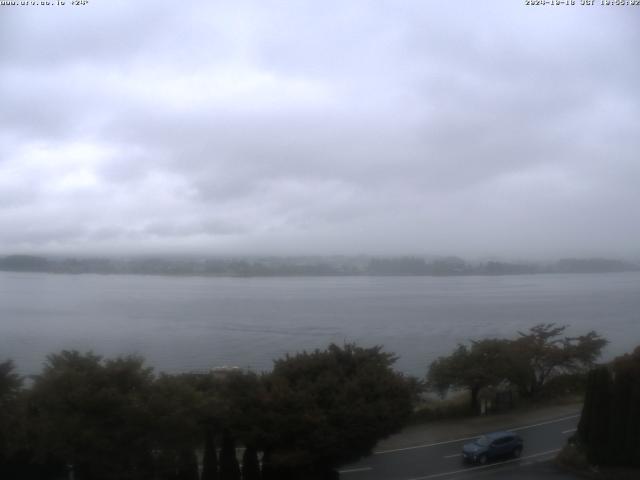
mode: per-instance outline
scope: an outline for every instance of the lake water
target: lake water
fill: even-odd
[[[433,359],[452,350],[458,342],[490,336],[512,336],[540,322],[554,322],[571,325],[570,333],[584,333],[593,328],[611,341],[606,350],[606,358],[628,351],[640,343],[640,273],[585,275],[535,275],[488,277],[223,278],[30,274],[0,272],[0,359],[13,358],[22,374],[37,373],[47,354],[64,349],[92,350],[106,356],[135,353],[143,355],[156,369],[173,372],[229,365],[265,370],[283,353],[354,341],[363,346],[381,345],[399,356],[397,369],[422,376]]]

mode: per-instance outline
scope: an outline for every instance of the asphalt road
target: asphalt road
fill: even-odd
[[[341,480],[426,480],[435,479],[450,480],[454,478],[517,478],[529,478],[528,474],[535,468],[540,468],[544,461],[552,459],[565,444],[568,438],[575,430],[580,415],[573,415],[512,429],[524,439],[524,449],[521,458],[515,459],[496,460],[484,466],[467,465],[463,463],[460,453],[463,445],[476,437],[466,438],[377,452],[370,456],[341,469]]]

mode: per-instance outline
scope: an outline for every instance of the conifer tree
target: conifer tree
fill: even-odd
[[[256,448],[249,446],[245,450],[243,455],[242,468],[242,480],[260,480],[260,471],[258,457]]]
[[[614,376],[612,402],[611,440],[610,444],[616,446],[611,449],[611,463],[617,465],[640,466],[640,346],[631,354],[625,355],[616,359],[613,366]]]
[[[589,372],[587,379],[587,389],[577,435],[590,463],[596,465],[625,466],[640,466],[640,346],[632,353],[616,358],[609,367],[601,366]]]
[[[228,430],[225,430],[222,441],[222,447],[220,457],[220,480],[240,480],[240,470],[236,455],[235,443],[234,439]]]
[[[218,480],[218,462],[215,443],[215,438],[212,431],[210,429],[206,429],[205,434],[205,439],[203,461],[203,467],[201,480]]]
[[[184,449],[180,451],[178,458],[178,480],[199,480],[199,474],[198,469],[197,458],[194,451],[190,449]]]
[[[585,402],[585,409],[583,422],[582,417],[579,427],[580,436],[586,447],[587,457],[590,463],[597,465],[609,463],[609,456],[611,413],[611,398],[612,384],[610,370],[606,367],[598,367],[589,373],[589,384]]]
[[[178,473],[178,460],[174,451],[164,449],[160,451],[155,462],[156,465],[155,476],[161,480],[176,480]]]
[[[279,480],[273,466],[271,457],[271,453],[268,451],[264,451],[263,454],[261,469],[261,476],[262,480]]]

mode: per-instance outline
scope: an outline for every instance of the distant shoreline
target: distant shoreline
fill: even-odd
[[[538,262],[509,262],[493,260],[476,262],[468,262],[457,257],[446,257],[431,259],[416,257],[319,257],[209,258],[74,258],[70,257],[56,258],[26,255],[11,255],[0,258],[0,271],[20,273],[127,275],[145,275],[179,277],[254,278],[330,277],[454,277],[556,274],[588,274],[634,272],[640,271],[640,262],[599,258],[569,258],[546,263]]]

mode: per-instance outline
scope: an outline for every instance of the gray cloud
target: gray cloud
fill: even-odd
[[[301,2],[165,5],[149,2],[96,1],[83,8],[2,7],[0,35],[0,250],[4,251],[194,251],[208,253],[453,253],[462,255],[553,256],[568,254],[638,256],[640,240],[639,202],[640,95],[637,88],[640,68],[635,47],[640,39],[640,10],[622,7],[529,8],[513,2],[429,4],[420,1],[327,3]]]

